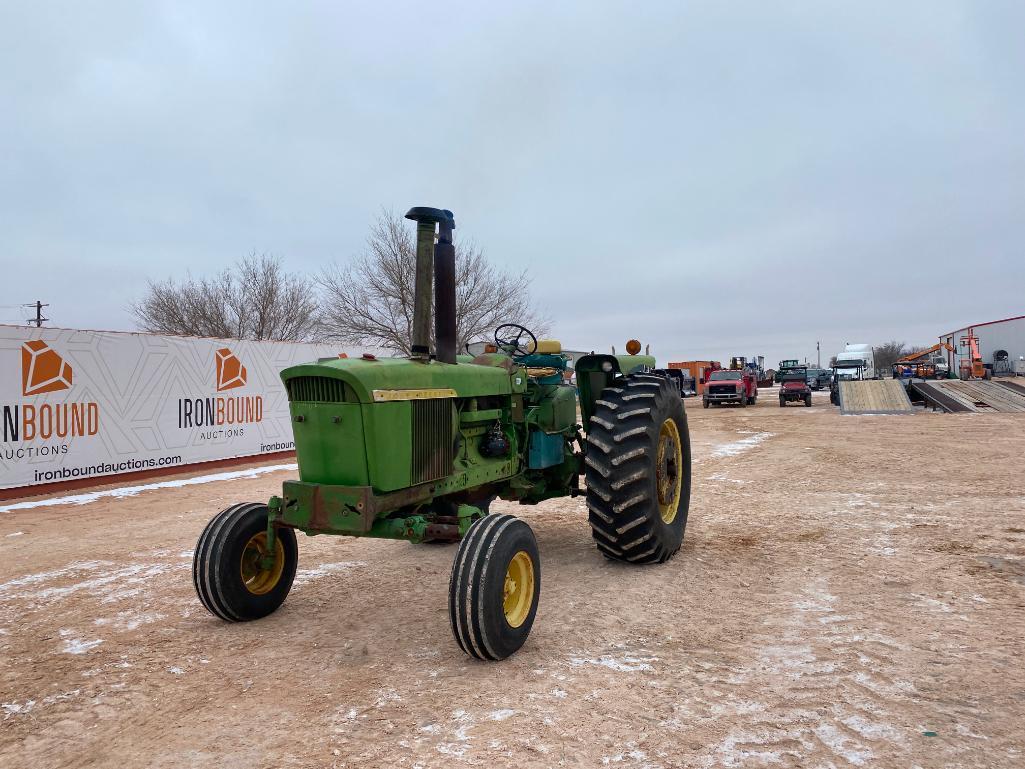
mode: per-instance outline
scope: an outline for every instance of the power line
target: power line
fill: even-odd
[[[49,304],[45,304],[38,300],[33,304],[26,304],[21,306],[25,307],[34,308],[36,312],[36,318],[28,320],[29,324],[34,323],[39,328],[41,327],[43,322],[50,319],[42,316],[42,307],[49,307]]]

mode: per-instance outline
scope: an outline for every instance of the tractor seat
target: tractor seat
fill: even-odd
[[[536,354],[560,354],[562,350],[561,344],[558,340],[545,339],[537,341],[537,349],[533,352]]]
[[[494,353],[482,353],[472,359],[471,363],[477,365],[501,368],[511,373],[516,365],[512,359],[506,355]]]
[[[526,371],[528,376],[533,378],[540,379],[557,375],[561,377],[562,373],[559,369],[552,367],[527,367]]]

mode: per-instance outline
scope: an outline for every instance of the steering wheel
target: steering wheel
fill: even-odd
[[[531,354],[537,350],[537,338],[531,331],[522,325],[509,323],[499,326],[494,333],[495,344],[501,349],[512,350],[511,356],[515,358]],[[501,333],[505,328],[515,332],[515,336],[504,337]],[[521,343],[525,335],[531,341],[531,347],[527,348]]]

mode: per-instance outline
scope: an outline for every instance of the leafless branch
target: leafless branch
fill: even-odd
[[[344,267],[337,264],[323,270],[316,280],[323,291],[321,335],[324,339],[354,345],[378,346],[403,354],[409,354],[415,274],[415,230],[403,218],[392,212],[383,212],[371,228],[365,252]],[[456,304],[458,349],[471,341],[490,338],[494,328],[506,322],[521,323],[540,336],[548,331],[549,321],[535,306],[529,293],[530,281],[525,271],[518,274],[505,272],[488,261],[482,249],[473,242],[456,242]]]
[[[141,328],[150,332],[179,335],[261,340],[303,340],[312,338],[318,326],[319,309],[314,282],[306,277],[286,272],[279,258],[254,253],[212,278],[198,278],[188,275],[179,283],[171,278],[161,282],[150,282],[144,297],[129,307]]]

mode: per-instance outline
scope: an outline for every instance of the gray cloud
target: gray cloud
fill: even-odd
[[[1019,41],[1025,10],[1018,2],[698,3],[430,4],[281,5],[175,3],[8,3],[0,29],[0,147],[0,253],[6,278],[0,305],[43,298],[58,325],[130,329],[125,307],[151,277],[217,270],[253,249],[282,254],[292,267],[309,270],[359,252],[369,223],[381,206],[442,205],[456,210],[459,236],[476,238],[495,261],[514,269],[527,267],[567,346],[597,348],[641,337],[663,359],[763,354],[770,358],[812,355],[820,338],[825,359],[845,341],[928,341],[957,325],[1022,313],[1025,188],[1025,53]]]

